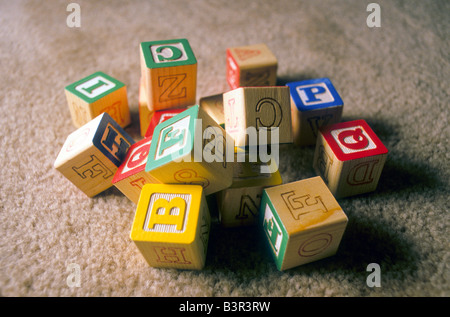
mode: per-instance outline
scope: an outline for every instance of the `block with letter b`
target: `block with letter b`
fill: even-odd
[[[328,78],[315,79],[286,83],[290,90],[291,100],[292,120],[293,138],[296,145],[314,145],[316,142],[319,128],[323,126],[339,122],[341,118],[343,110],[343,102],[341,98],[332,83]]]
[[[194,105],[196,101],[197,61],[187,39],[175,39],[170,40],[143,42],[140,45],[141,75],[144,80],[145,90],[148,100],[148,106],[151,111]]]
[[[65,92],[69,107],[72,119],[74,125],[78,128],[85,124],[104,112],[108,113],[121,127],[126,127],[131,123],[131,119],[127,96],[127,92],[125,84],[110,76],[102,72],[97,72],[65,87]]]
[[[352,121],[338,123],[320,128],[313,161],[313,167],[317,174],[321,176],[335,197],[345,197],[370,192],[376,189],[382,170],[388,154],[388,150],[366,122],[363,120],[356,120]]]
[[[278,61],[276,57],[264,43],[258,44],[238,47],[228,48],[226,52],[227,59],[226,63],[227,71],[226,79],[231,89],[235,89],[239,87],[252,86],[276,86]]]
[[[131,145],[135,143],[131,136],[118,125],[107,113],[103,113],[95,118],[72,133],[68,136],[54,163],[54,167],[89,197],[92,197],[112,186],[112,180],[114,175],[118,168],[122,163]]]
[[[130,236],[150,266],[155,267],[186,269],[202,269],[205,265],[210,228],[211,218],[202,187],[197,185],[186,185],[146,184],[142,189],[131,231]]]
[[[332,256],[336,253],[347,225],[348,219],[344,212],[320,177],[311,178],[264,189],[260,207],[260,224],[263,229],[263,235],[266,239],[271,253],[279,270],[284,270]]]

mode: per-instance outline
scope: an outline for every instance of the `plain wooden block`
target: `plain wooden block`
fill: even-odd
[[[188,40],[184,39],[143,42],[140,45],[141,75],[144,79],[145,90],[148,100],[148,104],[149,110],[154,111],[193,105],[196,103],[197,62],[194,54],[189,44]]]
[[[138,103],[140,127],[140,134],[143,138],[144,137],[148,129],[148,127],[151,121],[154,111],[149,110],[148,104],[148,100],[145,91],[145,87],[143,78],[141,78],[140,82]]]
[[[336,253],[345,230],[348,220],[344,212],[323,181],[319,176],[264,189],[260,207],[260,222],[270,250],[274,258],[278,270],[284,270],[332,256]]]
[[[229,48],[226,51],[227,60],[226,64],[227,68],[227,81],[231,89],[235,89],[239,87],[250,86],[276,86],[278,61],[276,57],[264,43],[259,44]]]
[[[153,135],[154,130],[157,125],[165,121],[186,110],[188,108],[186,107],[182,108],[175,108],[163,110],[155,111],[148,125],[147,130],[145,133],[145,138],[151,138]]]
[[[343,102],[329,78],[319,78],[315,79],[286,83],[290,90],[291,99],[292,123],[293,139],[295,144],[300,145],[315,145],[317,138],[319,128],[324,126],[339,122],[341,118],[343,110]]]
[[[127,127],[131,122],[131,117],[128,102],[126,86],[121,82],[114,78],[102,72],[97,72],[65,87],[65,93],[70,111],[73,124],[78,128],[82,126],[104,112],[108,113],[121,127]]]
[[[141,191],[144,185],[148,183],[161,183],[148,173],[145,170],[145,166],[147,162],[151,142],[151,138],[145,138],[133,144],[129,149],[127,155],[122,163],[117,170],[111,183],[116,187],[129,199],[136,204],[138,203]]]
[[[232,182],[233,166],[227,162],[234,160],[232,155],[228,160],[226,154],[230,151],[233,156],[234,142],[220,126],[197,105],[195,105],[156,126],[153,135],[148,159],[145,170],[162,183],[169,184],[196,184],[202,186],[206,195],[212,194],[230,186]]]
[[[202,187],[197,185],[186,185],[146,184],[142,189],[131,230],[130,237],[151,267],[201,270],[205,265],[210,229],[211,218]]]
[[[313,167],[317,174],[321,176],[335,197],[345,197],[370,192],[376,189],[382,170],[388,154],[388,150],[366,122],[363,120],[356,120],[352,121],[338,123],[320,128],[313,161]]]
[[[221,126],[224,128],[225,121],[223,105],[223,94],[221,93],[222,94],[217,94],[200,98],[199,102],[199,106],[214,120]]]
[[[291,112],[289,88],[285,86],[283,87],[241,87],[227,92],[223,94],[223,102],[225,118],[225,126],[226,130],[235,141],[235,146],[242,147],[269,144],[293,143],[292,134]],[[272,134],[271,129],[278,128],[278,140],[272,138]],[[267,135],[266,139],[260,139],[260,133]]]
[[[68,136],[54,163],[54,168],[56,169],[70,181],[88,196],[92,197],[112,186],[112,180],[117,169],[122,163],[131,145],[135,143],[133,139],[106,113],[103,113],[75,131]]]

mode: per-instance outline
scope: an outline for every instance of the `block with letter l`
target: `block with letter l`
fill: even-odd
[[[54,163],[54,167],[69,180],[88,196],[92,197],[112,186],[112,179],[117,169],[122,163],[131,145],[135,143],[131,136],[116,123],[108,113],[103,113],[81,127],[68,136]]]
[[[388,150],[370,127],[365,120],[356,120],[352,121],[338,123],[320,128],[313,161],[313,167],[316,173],[321,176],[335,197],[345,197],[370,192],[376,189],[378,182],[388,154]]]
[[[147,184],[142,188],[130,234],[130,238],[135,244],[149,265],[154,267],[201,270],[205,265],[210,229],[211,219],[202,187],[198,185],[187,185]]]

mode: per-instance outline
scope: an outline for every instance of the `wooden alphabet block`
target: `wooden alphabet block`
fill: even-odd
[[[354,120],[356,121],[342,122],[327,126],[320,129],[315,151],[313,163],[313,167],[317,174],[321,176],[335,197],[343,197],[370,192],[376,189],[388,153],[387,149],[369,126],[364,120]]]
[[[70,181],[88,196],[92,197],[112,186],[112,180],[117,169],[122,163],[131,145],[136,142],[106,113],[103,113],[75,131],[68,136],[63,146],[54,163],[54,167]]]
[[[211,220],[210,215],[202,187],[197,185],[186,185],[146,184],[142,189],[131,231],[130,236],[149,265],[153,267],[185,269],[202,269],[205,265]]]
[[[217,95],[213,95],[200,98],[199,102],[199,106],[214,120],[221,126],[224,128],[225,120],[224,116],[223,101],[223,94],[215,94]]]
[[[225,118],[225,126],[226,130],[235,141],[236,147],[245,147],[258,145],[271,144],[292,143],[292,130],[289,88],[285,86],[283,87],[243,87],[232,90],[223,94],[223,102]],[[278,133],[274,134],[276,130]]]
[[[348,221],[347,217],[323,181],[319,176],[264,189],[260,207],[260,223],[277,267],[281,271],[331,256],[336,253]]]
[[[328,78],[321,78],[317,79],[307,80],[302,81],[286,83],[290,90],[291,100],[292,122],[292,126],[294,143],[298,145],[314,145],[317,139],[318,129],[323,126],[339,122],[341,118],[343,110],[343,102],[332,83]]]
[[[82,126],[104,112],[106,112],[122,127],[126,127],[131,123],[131,119],[128,102],[126,86],[121,82],[114,78],[102,72],[97,72],[65,87],[65,92],[73,123],[78,128]]]
[[[145,138],[151,138],[153,135],[154,130],[157,125],[165,121],[186,110],[188,108],[186,107],[184,108],[176,108],[163,110],[155,111],[148,125],[147,130],[145,133]]]
[[[227,153],[234,154],[234,144],[231,138],[227,136],[223,129],[197,105],[195,105],[156,126],[154,130],[147,163],[145,170],[162,183],[169,184],[197,184],[203,187],[205,195],[212,194],[230,186],[232,182],[232,165],[227,162],[233,161],[233,156],[227,159]]]
[[[141,136],[145,137],[145,135],[148,129],[148,127],[152,118],[154,111],[149,110],[147,97],[145,91],[145,87],[143,78],[142,77],[140,81],[139,94],[139,100],[138,98],[140,128],[140,132]]]
[[[138,203],[141,191],[144,185],[148,183],[161,183],[148,173],[145,170],[145,166],[147,162],[151,142],[151,138],[145,138],[131,145],[123,162],[117,170],[111,183],[118,188],[123,194],[136,204]]]
[[[144,79],[146,93],[148,100],[148,104],[149,110],[154,111],[172,108],[182,107],[196,104],[197,61],[187,39],[175,39],[173,40],[142,42],[140,45],[141,75]]]
[[[235,89],[239,87],[250,86],[275,86],[276,84],[278,62],[276,57],[264,43],[259,44],[239,47],[228,48],[226,52],[227,58],[227,81],[231,89]]]

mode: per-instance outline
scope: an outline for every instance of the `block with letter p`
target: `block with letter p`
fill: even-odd
[[[338,123],[320,128],[313,161],[313,166],[317,174],[321,176],[332,192],[337,197],[343,197],[370,192],[376,189],[382,170],[388,154],[388,150],[366,122],[363,120],[356,120],[352,121]]]
[[[186,39],[175,39],[170,40],[143,42],[140,45],[141,75],[144,80],[145,90],[148,100],[148,107],[152,111],[174,108],[192,105],[196,103],[197,62],[189,43]]]
[[[131,119],[127,96],[126,86],[121,82],[114,78],[102,72],[96,72],[80,80],[65,87],[65,92],[69,107],[72,119],[74,125],[78,128],[104,112],[108,113],[121,127],[126,127],[131,123]]]
[[[130,236],[150,266],[155,267],[186,269],[202,269],[205,265],[211,219],[202,187],[197,185],[186,185],[146,184],[142,189],[131,231]]]
[[[298,145],[314,145],[316,142],[319,128],[323,126],[339,122],[341,118],[343,110],[343,102],[341,98],[332,83],[328,78],[315,79],[286,83],[290,90],[291,100],[292,122],[292,126],[294,143]]]
[[[122,163],[131,145],[135,143],[133,139],[105,112],[95,118],[72,133],[68,136],[54,163],[54,167],[89,197],[92,197],[112,186],[112,180],[114,175],[118,168]]]

